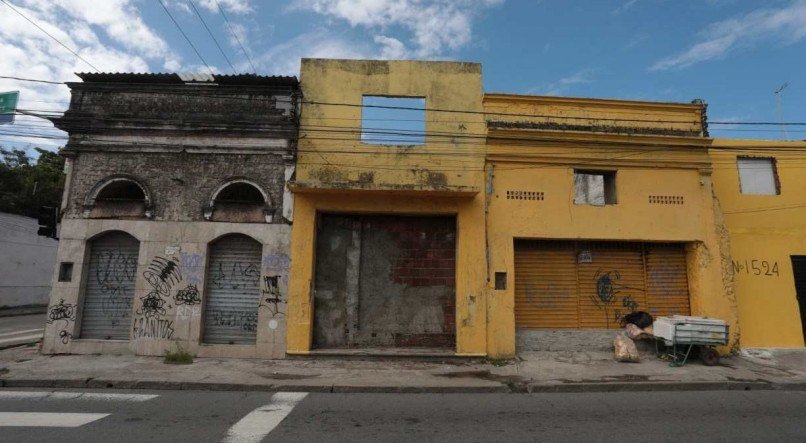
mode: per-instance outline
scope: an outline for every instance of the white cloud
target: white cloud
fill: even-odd
[[[357,44],[343,39],[323,28],[318,28],[310,32],[303,34],[283,43],[276,45],[254,59],[257,67],[270,75],[299,75],[300,59],[304,57],[317,58],[331,58],[358,59],[373,58],[374,49],[365,44]]]
[[[216,4],[216,0],[198,0],[200,5],[212,12],[219,13],[218,6],[219,4],[225,11],[240,14],[245,14],[253,12],[253,8],[251,4],[251,0],[217,0],[218,5]]]
[[[144,23],[132,0],[64,0],[57,2],[42,0],[22,0],[11,3],[15,8],[100,70],[107,72],[149,72],[154,67],[173,70],[181,66],[181,60],[158,34]],[[0,69],[2,75],[57,81],[77,81],[74,72],[93,72],[93,69],[4,4],[0,4]],[[20,90],[20,109],[61,112],[66,108],[70,90],[65,86],[0,79],[0,90]],[[35,128],[48,123],[32,117],[17,116],[19,125],[3,127],[14,132],[44,132],[49,135],[65,135],[60,131]],[[53,146],[55,140],[28,138],[14,138],[21,143]],[[1,144],[10,146],[5,140]]]
[[[621,14],[625,12],[634,6],[638,1],[639,0],[628,0],[620,6],[612,11],[612,14],[617,15]]]
[[[568,90],[577,85],[592,83],[594,80],[595,73],[599,70],[587,68],[578,71],[571,75],[561,78],[556,81],[540,87],[531,88],[526,92],[530,94],[539,93],[546,95],[557,96],[566,94]]]
[[[375,31],[379,30],[384,31],[392,27],[400,27],[407,30],[411,35],[411,44],[415,49],[410,53],[417,57],[425,58],[440,55],[449,50],[457,50],[469,44],[472,38],[472,21],[479,12],[486,8],[503,3],[503,0],[295,0],[291,9],[308,10],[332,18],[346,21],[353,27],[363,27]],[[389,41],[381,40],[380,44],[385,45]],[[386,32],[383,32],[382,36],[386,37]]]
[[[382,47],[380,58],[387,59],[402,59],[407,58],[409,52],[403,43],[394,38],[381,35],[376,35],[374,38],[375,43],[380,44]]]
[[[721,58],[731,51],[737,48],[750,46],[762,40],[772,40],[784,44],[792,44],[806,38],[806,0],[797,0],[784,7],[776,9],[759,9],[740,17],[726,20],[712,24],[703,32],[701,41],[697,43],[684,52],[664,58],[650,66],[649,71],[659,71],[673,69],[682,69],[698,63]]]

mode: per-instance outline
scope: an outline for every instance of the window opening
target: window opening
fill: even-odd
[[[108,201],[110,202],[119,201],[145,201],[145,195],[142,189],[134,182],[127,180],[118,180],[110,183],[101,190],[96,198],[97,203]]]
[[[575,198],[574,203],[578,204],[595,205],[599,206],[616,204],[615,171],[602,171],[574,170],[574,176]]]
[[[253,186],[247,183],[233,183],[220,191],[215,200],[216,203],[243,204],[257,204],[261,205],[265,204],[263,196],[259,190]]]
[[[425,109],[426,102],[425,98],[406,97],[363,96],[362,105],[362,111],[361,142],[365,144],[380,145],[424,145],[426,128],[425,121]]]
[[[775,158],[744,157],[737,157],[737,164],[739,173],[740,185],[740,190],[742,194],[766,195],[776,195],[780,194],[780,184],[778,179]]]

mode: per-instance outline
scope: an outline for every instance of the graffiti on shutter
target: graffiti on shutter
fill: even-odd
[[[91,240],[89,265],[86,277],[81,315],[81,328],[80,337],[90,339],[129,340],[129,328],[139,252],[139,241],[124,232],[112,232]]]
[[[223,237],[210,245],[210,257],[207,278],[207,290],[204,314],[204,325],[203,342],[213,344],[254,344],[256,340],[258,309],[261,299],[261,289],[260,285],[262,244],[240,233]]]

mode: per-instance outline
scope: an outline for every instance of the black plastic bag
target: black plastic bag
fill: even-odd
[[[644,311],[637,311],[626,315],[623,318],[623,322],[626,326],[626,324],[631,323],[637,326],[642,329],[643,329],[653,324],[653,317],[648,313]]]

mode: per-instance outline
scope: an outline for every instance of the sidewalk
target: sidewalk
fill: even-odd
[[[676,369],[653,356],[643,356],[642,363],[620,363],[613,361],[612,352],[529,352],[512,361],[448,360],[297,358],[282,360],[258,360],[198,358],[191,365],[171,365],[163,363],[161,358],[124,355],[83,355],[42,356],[34,347],[0,350],[0,386],[7,387],[237,390],[329,392],[568,392],[682,390],[773,389],[806,390],[806,350],[783,350],[724,358],[720,366],[706,367],[696,360]]]

